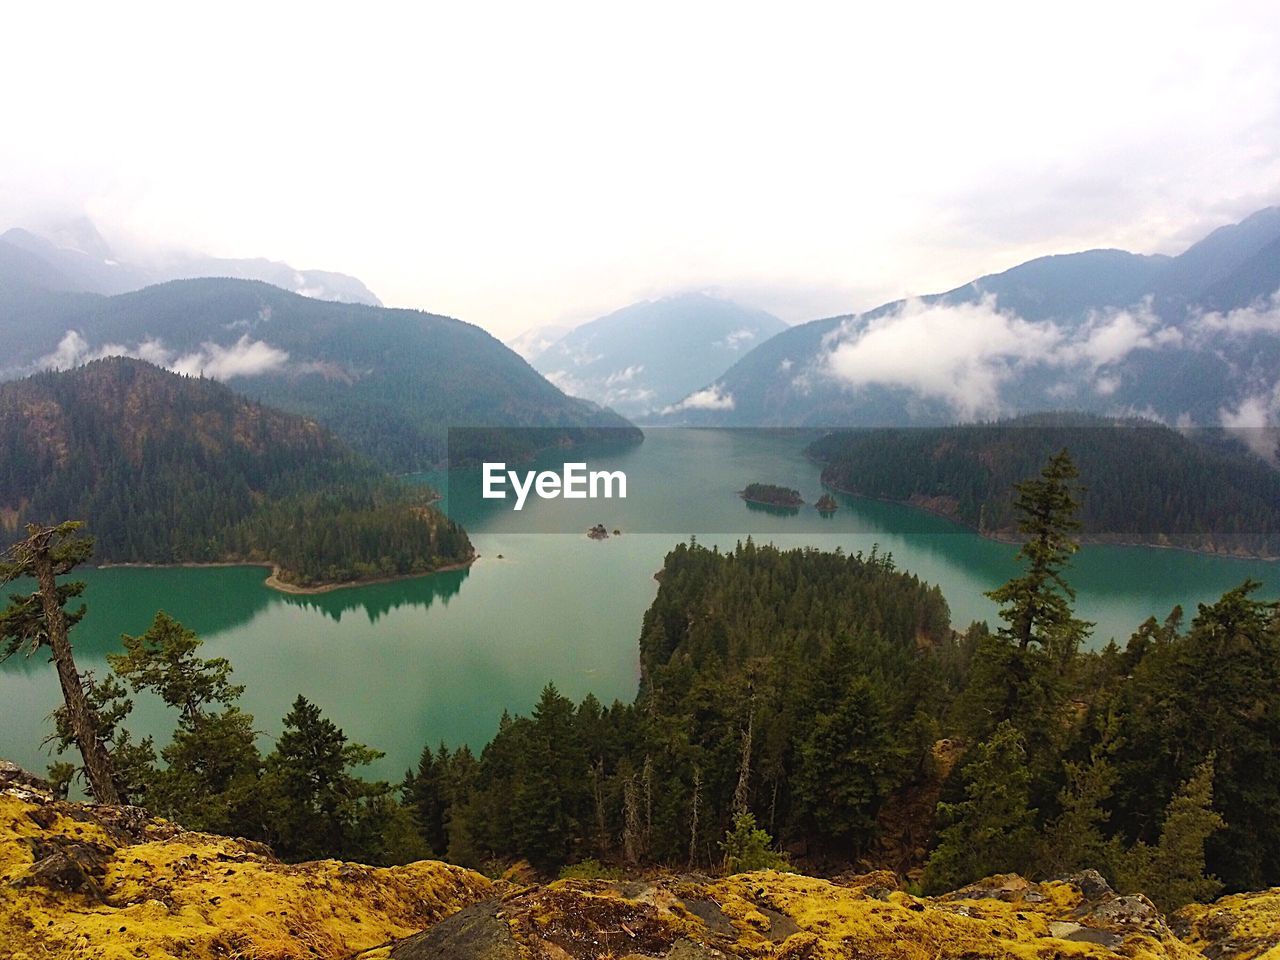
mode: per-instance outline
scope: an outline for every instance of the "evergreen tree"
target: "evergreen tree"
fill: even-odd
[[[446,747],[442,742],[438,754],[434,754],[429,746],[423,747],[416,770],[407,770],[401,789],[403,802],[412,811],[423,840],[433,856],[444,856],[448,848],[448,841],[446,829],[448,810],[445,781],[449,759]]]
[[[1138,645],[1143,648],[1127,677],[1116,681],[1114,698],[1121,744],[1114,757],[1119,771],[1114,816],[1116,828],[1132,839],[1156,844],[1162,807],[1210,754],[1215,758],[1214,797],[1227,826],[1208,840],[1209,868],[1231,889],[1257,889],[1280,881],[1280,774],[1274,762],[1280,747],[1280,605],[1253,598],[1259,584],[1250,580],[1210,604],[1201,605],[1188,633],[1139,632]]]
[[[1046,825],[1040,845],[1041,852],[1038,858],[1038,873],[1043,876],[1059,876],[1085,869],[1097,869],[1108,875],[1113,874],[1114,845],[1108,842],[1105,831],[1109,815],[1106,805],[1109,801],[1116,778],[1115,768],[1101,751],[1096,751],[1087,764],[1064,762],[1064,769],[1067,782],[1059,794],[1060,813]]]
[[[724,872],[728,875],[759,870],[786,870],[791,867],[787,858],[773,849],[773,841],[768,832],[758,827],[754,815],[747,811],[734,816],[732,828],[728,831],[720,845],[723,855]]]
[[[29,655],[47,645],[56,668],[64,700],[66,730],[81,754],[88,788],[96,801],[109,804],[121,802],[122,797],[109,751],[102,738],[107,729],[86,693],[85,685],[75,663],[69,632],[84,616],[85,606],[69,612],[65,608],[68,601],[83,594],[83,582],[58,583],[57,579],[92,557],[93,540],[79,535],[83,523],[71,520],[52,527],[29,523],[26,538],[12,545],[0,560],[0,586],[28,576],[35,578],[37,589],[29,595],[11,594],[9,606],[0,615],[0,661],[22,650]]]
[[[851,855],[864,849],[872,837],[879,804],[895,781],[892,749],[880,705],[876,701],[870,680],[859,676],[841,687],[830,706],[813,715],[798,742],[793,788],[797,815],[817,834],[838,841],[849,841]]]
[[[567,861],[571,841],[578,833],[578,818],[588,773],[576,736],[574,704],[559,693],[553,683],[547,683],[535,708],[529,733],[529,750],[512,797],[515,814],[515,848],[535,866],[548,872],[555,871]]]
[[[1171,911],[1191,902],[1211,899],[1223,886],[1217,878],[1206,873],[1205,845],[1208,839],[1226,825],[1223,819],[1213,808],[1214,759],[1210,757],[1196,769],[1192,777],[1181,785],[1167,806],[1158,844],[1153,848],[1140,841],[1121,858],[1120,885],[1123,892],[1143,892],[1164,911]]]
[[[166,704],[179,710],[181,719],[189,723],[197,721],[211,703],[231,704],[243,693],[243,686],[230,684],[231,664],[224,658],[202,659],[196,655],[202,643],[196,633],[162,611],[158,611],[148,631],[137,637],[125,635],[121,638],[126,653],[108,655],[108,660],[116,674],[129,683],[135,691],[147,689],[158,695]]]
[[[1030,775],[1026,766],[1022,736],[1007,720],[999,725],[990,740],[978,746],[975,757],[963,769],[965,799],[955,804],[940,803],[938,812],[940,819],[949,824],[940,832],[938,845],[928,861],[924,879],[926,888],[935,891],[950,890],[995,873],[1027,870],[1035,837],[1035,812],[1028,805]]]
[[[1026,563],[1026,572],[986,595],[1001,605],[1001,617],[1007,623],[1002,631],[1025,650],[1033,641],[1046,649],[1072,653],[1091,625],[1074,617],[1070,604],[1075,598],[1075,591],[1064,578],[1063,571],[1080,545],[1073,535],[1079,528],[1076,478],[1078,474],[1069,453],[1064,449],[1049,459],[1038,477],[1017,484],[1015,506],[1018,517],[1017,529],[1026,539],[1018,553],[1018,558]]]
[[[109,674],[101,680],[96,679],[92,671],[86,671],[81,678],[85,695],[97,723],[97,738],[107,745],[112,759],[114,782],[121,796],[135,802],[145,796],[148,785],[154,776],[155,751],[152,737],[147,737],[136,744],[123,722],[133,710],[133,702],[117,678]],[[84,778],[84,766],[57,761],[50,765],[49,778],[59,795],[66,796],[72,781]],[[52,738],[57,754],[61,755],[75,747],[76,739],[64,704],[53,713],[56,732]]]
[[[299,694],[283,722],[283,730],[272,753],[266,758],[267,788],[272,799],[272,841],[278,852],[289,859],[310,859],[322,856],[378,862],[396,858],[388,848],[388,826],[399,828],[392,822],[394,805],[391,786],[383,782],[366,782],[350,772],[383,756],[363,745],[350,742],[343,731],[321,714],[320,708]]]
[[[231,664],[223,658],[199,658],[200,638],[161,610],[143,635],[121,637],[125,652],[107,656],[114,670],[136,692],[149,691],[178,712],[178,723],[171,742],[160,751],[166,765],[146,778],[145,800],[152,809],[193,829],[258,836],[261,832],[262,812],[258,780],[262,766],[252,716],[241,711],[237,703],[244,687],[230,683]]]

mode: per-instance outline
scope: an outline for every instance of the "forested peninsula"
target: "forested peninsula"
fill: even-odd
[[[1052,454],[1068,448],[1086,483],[1080,491],[1080,537],[1083,542],[1130,544],[1186,549],[1215,554],[1272,559],[1280,557],[1280,472],[1222,432],[1202,430],[1189,435],[1148,420],[1107,418],[1075,413],[1031,415],[989,423],[923,428],[883,428],[832,432],[809,445],[808,455],[824,464],[821,481],[829,487],[853,495],[906,503],[940,514],[996,539],[1018,540],[1013,484],[1033,473]]]
[[[105,564],[185,564],[247,562],[273,567],[272,585],[302,589],[420,574],[470,561],[475,553],[464,530],[433,507],[434,493],[388,476],[313,421],[246,400],[216,381],[171,373],[142,361],[116,357],[0,385],[0,529],[13,536],[31,522],[47,523],[67,515],[84,519],[96,542],[94,561]]]

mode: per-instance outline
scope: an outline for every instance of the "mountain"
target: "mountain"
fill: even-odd
[[[770,314],[700,293],[688,293],[656,300],[639,302],[575,328],[544,349],[529,354],[530,363],[570,395],[584,397],[636,418],[657,413],[712,380],[755,346],[786,329],[785,323]]]
[[[1201,442],[1155,422],[1134,419],[1120,420],[1080,414],[1036,414],[999,422],[942,427],[866,429],[831,433],[809,446],[809,455],[824,463],[823,484],[856,495],[914,504],[1004,540],[1017,537],[1012,489],[1017,482],[1036,476],[1047,458],[1065,448],[1070,452],[1080,474],[1081,538],[1093,542],[1143,543],[1234,555],[1280,557],[1280,472],[1230,442]],[[1220,433],[1204,440],[1224,440]]]
[[[331,302],[303,297],[261,282],[229,279],[178,280],[111,297],[20,288],[0,288],[0,377],[17,377],[37,369],[66,368],[101,355],[134,355],[178,371],[232,382],[239,393],[321,422],[356,449],[395,471],[425,469],[444,459],[449,427],[556,428],[551,437],[538,437],[536,443],[570,443],[585,436],[583,428],[621,428],[634,438],[637,433],[623,418],[587,402],[569,398],[482,329],[457,320],[415,311]],[[532,435],[508,434],[507,451],[517,456],[536,441]]]
[[[98,562],[162,563],[243,560],[275,564],[277,581],[301,585],[426,572],[439,566],[468,560],[472,552],[465,532],[425,503],[426,492],[393,481],[313,421],[279,412],[242,398],[217,381],[178,375],[139,360],[116,357],[0,385],[0,534],[13,541],[29,521],[50,524],[69,519],[86,519]]]
[[[93,224],[83,217],[37,232],[15,227],[0,235],[0,283],[18,281],[53,290],[87,292],[108,295],[119,294],[169,280],[203,277],[227,277],[258,280],[313,298],[379,306],[381,302],[359,279],[331,271],[297,270],[288,264],[259,258],[249,259],[215,258],[200,254],[166,252],[147,262],[126,262],[118,258]],[[23,273],[13,272],[13,251],[21,251],[27,258]]]
[[[1101,413],[1138,413],[1204,425],[1260,426],[1280,418],[1280,229],[1280,208],[1267,208],[1234,225],[1218,229],[1177,256],[1141,256],[1118,250],[1097,250],[1040,258],[939,294],[892,302],[862,314],[832,317],[792,327],[754,349],[722,375],[689,394],[663,419],[672,424],[761,426],[782,425],[847,426],[937,424],[1069,407]]]

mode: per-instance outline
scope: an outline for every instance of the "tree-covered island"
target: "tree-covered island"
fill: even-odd
[[[805,502],[797,490],[777,485],[754,482],[747,485],[739,494],[745,501],[772,506],[787,507],[799,507]]]

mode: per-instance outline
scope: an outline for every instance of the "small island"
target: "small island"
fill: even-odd
[[[602,523],[597,523],[588,530],[587,535],[590,539],[597,540],[607,539],[610,535],[607,529]]]
[[[816,509],[822,513],[833,513],[838,509],[839,505],[835,498],[829,493],[824,493],[816,503]]]
[[[776,485],[759,483],[750,483],[739,495],[746,501],[770,506],[785,507],[797,507],[805,504],[797,490]]]

